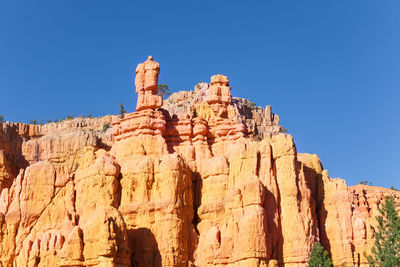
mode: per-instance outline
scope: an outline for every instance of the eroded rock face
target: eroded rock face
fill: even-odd
[[[40,126],[14,123],[3,124],[0,128],[0,260],[1,266],[306,266],[313,243],[318,240],[331,254],[335,266],[366,266],[365,252],[370,250],[373,244],[378,208],[386,195],[392,195],[400,200],[400,192],[369,186],[348,187],[343,180],[330,178],[317,156],[297,153],[292,136],[280,133],[279,118],[270,109],[252,108],[248,101],[231,97],[228,77],[221,75],[212,76],[210,85],[202,82],[192,91],[175,93],[162,105],[157,95],[158,63],[150,59],[138,66],[136,84],[140,98],[137,112],[127,114],[122,118],[117,116],[89,119],[78,119]]]
[[[164,101],[162,108],[168,111],[168,113],[175,116],[180,119],[184,119],[188,116],[192,118],[196,117],[208,120],[216,116],[227,118],[232,122],[245,125],[247,136],[255,139],[259,141],[271,134],[275,134],[283,130],[279,123],[279,115],[272,113],[271,105],[265,108],[257,107],[255,104],[246,99],[231,96],[229,84],[229,79],[225,76],[219,74],[214,76],[221,77],[222,81],[217,83],[212,80],[211,84],[201,82],[196,85],[193,91],[182,91],[174,93]],[[214,86],[210,85],[214,82]]]
[[[153,61],[153,57],[149,56],[147,60],[143,63],[139,64],[136,69],[136,76],[135,80],[136,92],[138,93],[138,97],[136,110],[138,111],[148,109],[162,107],[162,97],[157,95],[158,91],[158,76],[160,71],[160,67],[158,62]]]
[[[400,195],[398,191],[379,187],[362,185],[348,187],[351,194],[352,217],[351,221],[353,233],[354,259],[355,264],[366,262],[364,251],[370,251],[374,244],[375,231],[379,225],[375,217],[379,215],[379,208],[384,202],[385,196],[393,196],[397,202],[400,202]]]

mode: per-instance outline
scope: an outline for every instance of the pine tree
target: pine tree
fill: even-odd
[[[166,84],[159,84],[158,87],[158,94],[160,97],[161,95],[163,99],[164,99],[168,98],[171,94],[171,91],[168,85]]]
[[[123,103],[120,103],[120,109],[119,113],[122,117],[126,112],[126,111],[123,105]]]
[[[400,266],[400,218],[397,210],[395,198],[391,196],[387,196],[383,204],[379,209],[380,214],[377,218],[378,224],[374,246],[372,249],[372,254],[367,257],[370,266],[374,266],[391,267]]]
[[[315,243],[312,250],[308,264],[309,267],[329,267],[333,266],[332,262],[329,257],[329,255],[328,253],[320,243]]]

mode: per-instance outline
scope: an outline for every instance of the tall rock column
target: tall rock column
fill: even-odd
[[[162,106],[162,96],[157,95],[158,91],[158,77],[160,70],[159,62],[153,61],[153,56],[149,56],[147,60],[143,63],[139,64],[136,69],[136,76],[135,80],[136,92],[138,93],[137,110],[138,111],[146,109],[152,109],[157,108]]]
[[[352,237],[353,235],[351,218],[352,216],[352,202],[350,192],[344,180],[340,179],[330,179],[327,169],[322,172],[322,179],[318,181],[318,197],[319,209],[320,231],[321,244],[330,252],[334,266],[338,266],[348,264],[353,265]]]
[[[279,191],[279,199],[280,225],[282,232],[278,239],[278,263],[287,266],[305,266],[312,246],[317,237],[317,228],[315,210],[315,202],[312,198],[312,192],[305,176],[303,167],[301,163],[297,161],[297,155],[296,148],[293,142],[293,138],[289,135],[280,134],[272,137],[271,142],[273,161],[273,167]]]
[[[197,175],[196,186],[197,197],[196,204],[198,205],[195,224],[198,235],[198,243],[194,254],[195,266],[250,266],[254,267],[267,266],[271,253],[271,247],[268,241],[268,223],[267,212],[264,205],[266,191],[259,178],[259,152],[257,143],[245,138],[245,126],[230,116],[230,112],[233,108],[231,98],[228,77],[221,75],[213,75],[211,79],[211,85],[207,94],[205,101],[197,104],[196,113],[202,120],[196,120],[195,127],[198,128],[200,122],[204,122],[207,127],[202,131],[195,129],[194,132],[203,132],[212,151],[208,157],[196,157],[196,171]]]
[[[231,104],[231,96],[228,77],[220,74],[218,74],[211,77],[211,85],[207,96],[206,101],[212,108],[216,116],[226,118],[228,115],[227,106]]]
[[[131,254],[130,262],[132,266],[187,266],[192,254],[191,241],[194,229],[191,223],[193,218],[192,173],[183,158],[169,149],[164,137],[168,132],[166,118],[161,110],[156,109],[162,105],[162,97],[157,95],[158,85],[159,64],[150,57],[145,62],[137,65],[135,82],[138,95],[137,111],[126,115],[121,119],[113,124],[113,134],[115,142],[111,150],[121,168],[120,182],[121,186],[121,194],[119,210],[122,214],[127,227],[128,243]]]

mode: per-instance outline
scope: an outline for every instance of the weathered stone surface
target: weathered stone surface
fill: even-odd
[[[363,185],[348,187],[343,180],[330,178],[317,156],[297,153],[292,136],[280,133],[279,118],[268,105],[264,110],[243,99],[231,97],[228,77],[221,75],[211,77],[211,84],[199,83],[193,91],[174,93],[163,105],[157,93],[159,65],[150,58],[145,63],[139,64],[135,83],[139,96],[137,112],[116,116],[88,119],[79,118],[40,126],[15,123],[0,124],[0,266],[306,266],[313,243],[318,240],[330,253],[335,266],[366,266],[364,252],[368,252],[373,244],[378,208],[386,195],[394,195],[400,202],[400,192]]]
[[[215,116],[220,117],[226,118],[228,115],[228,107],[231,103],[232,99],[230,91],[229,83],[229,79],[225,75],[218,74],[211,77],[211,85],[208,94],[205,101],[209,104],[212,109]]]
[[[363,185],[361,185],[348,187],[351,194],[352,204],[352,214],[351,221],[353,232],[354,260],[355,264],[365,264],[367,267],[367,261],[365,257],[365,251],[370,252],[374,244],[375,231],[378,227],[378,223],[376,219],[376,216],[380,215],[378,210],[381,204],[383,204],[385,196],[393,196],[400,203],[400,192],[380,187]]]
[[[190,118],[199,117],[208,121],[219,113],[220,115],[225,113],[231,121],[245,125],[248,136],[260,140],[272,133],[273,134],[281,131],[281,127],[279,124],[279,117],[277,114],[273,114],[269,105],[265,109],[255,106],[255,104],[250,102],[249,100],[237,97],[232,97],[231,98],[228,85],[224,86],[227,97],[225,99],[226,107],[221,110],[214,111],[211,103],[208,103],[209,99],[216,99],[219,101],[216,106],[222,107],[221,89],[218,96],[209,97],[212,86],[208,83],[200,82],[195,86],[194,91],[182,91],[174,93],[167,99],[164,102],[162,107],[170,113],[168,114],[174,114],[178,118],[186,118],[188,115]],[[228,78],[226,83],[229,83]]]
[[[135,80],[136,92],[138,93],[138,97],[136,110],[138,111],[148,109],[152,109],[157,108],[162,106],[162,97],[157,95],[158,91],[158,77],[160,70],[159,63],[153,61],[153,57],[149,56],[147,60],[143,63],[138,64],[136,71],[136,76]]]

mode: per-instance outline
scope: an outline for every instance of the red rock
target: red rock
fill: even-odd
[[[139,64],[136,69],[136,77],[135,79],[136,91],[138,94],[138,98],[136,110],[138,111],[148,109],[152,109],[157,108],[162,106],[162,97],[157,95],[158,91],[158,77],[160,69],[159,63],[153,61],[153,57],[149,56],[147,60],[143,63]]]
[[[371,250],[379,205],[386,195],[394,195],[400,202],[400,193],[393,190],[361,185],[349,188],[343,180],[330,178],[317,156],[297,153],[293,138],[280,132],[279,117],[269,108],[251,107],[249,101],[231,97],[228,77],[221,75],[211,77],[211,85],[200,83],[194,92],[175,93],[163,106],[157,91],[159,65],[150,58],[144,63],[138,65],[135,83],[139,96],[137,111],[120,116],[88,119],[79,118],[40,126],[15,123],[1,124],[0,132],[0,264],[4,266],[306,266],[313,243],[319,240],[331,254],[334,265],[361,266],[367,264],[363,253]]]

